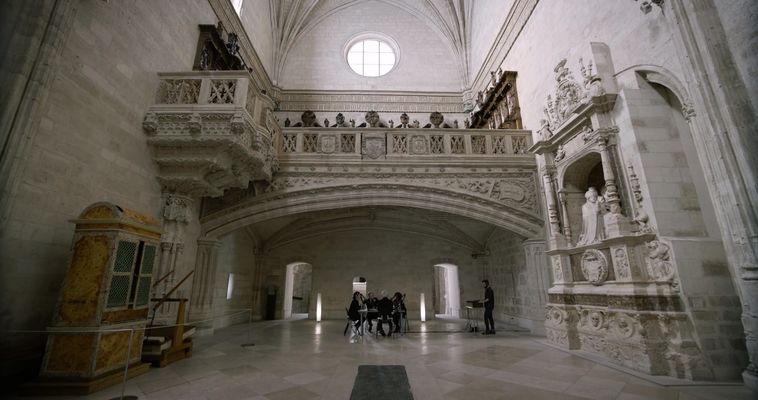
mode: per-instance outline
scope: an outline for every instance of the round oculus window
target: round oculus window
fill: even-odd
[[[375,77],[382,76],[391,71],[396,64],[397,59],[396,52],[390,44],[380,39],[371,38],[354,41],[349,47],[347,53],[347,63],[353,71],[360,75],[368,77]]]

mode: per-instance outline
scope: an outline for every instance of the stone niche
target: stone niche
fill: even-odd
[[[639,183],[632,170],[623,168],[618,147],[619,130],[610,115],[618,95],[610,66],[602,63],[595,73],[591,62],[586,65],[580,60],[581,82],[575,78],[565,58],[555,68],[556,90],[547,99],[539,141],[529,150],[537,154],[548,218],[549,258],[554,283],[549,290],[545,325],[549,342],[566,349],[595,353],[624,366],[653,375],[666,375],[690,379],[713,379],[713,373],[706,362],[697,341],[693,324],[680,291],[676,265],[670,243],[658,236],[638,207]],[[593,46],[593,58],[608,61],[611,55],[594,53],[608,51],[604,46]]]

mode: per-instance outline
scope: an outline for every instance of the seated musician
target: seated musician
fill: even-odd
[[[378,318],[379,316],[378,325],[378,333],[383,336],[387,336],[383,328],[383,322],[389,322],[389,331],[392,333],[393,323],[390,317],[392,313],[393,309],[392,301],[387,297],[387,293],[384,289],[381,292],[381,299],[377,302]]]
[[[403,314],[407,312],[406,307],[404,303],[404,296],[399,292],[395,292],[392,301],[393,308],[392,315],[392,319],[395,326],[394,333],[400,333],[400,320]]]
[[[378,300],[373,292],[369,292],[367,297],[364,302],[364,307],[368,310],[377,310],[377,305]],[[368,324],[368,332],[371,333],[373,326],[373,320],[378,318],[378,312],[374,311],[369,311],[366,316]]]

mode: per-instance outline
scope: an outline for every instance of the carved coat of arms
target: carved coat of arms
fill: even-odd
[[[319,148],[321,153],[331,154],[335,152],[337,148],[337,141],[336,136],[332,135],[324,135],[319,137]]]
[[[381,156],[386,155],[386,139],[382,136],[372,136],[364,137],[362,143],[362,154],[372,159],[376,159]]]
[[[418,135],[416,136],[412,136],[410,142],[410,149],[412,154],[427,154],[427,139],[423,136]]]

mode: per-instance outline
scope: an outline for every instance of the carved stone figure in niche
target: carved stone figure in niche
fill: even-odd
[[[396,127],[399,128],[411,128],[411,126],[409,124],[409,116],[406,114],[408,113],[402,113],[400,116],[400,124]]]
[[[470,126],[470,122],[468,118],[465,118],[464,121],[464,126],[467,130]]]
[[[420,124],[418,120],[413,120],[412,127],[415,128],[419,128]]]
[[[662,281],[668,281],[673,280],[674,274],[673,266],[670,260],[669,247],[668,245],[657,240],[647,243],[648,253],[648,273],[652,279]]]
[[[453,126],[456,130],[457,129],[459,128],[459,124],[457,119],[453,121]]]
[[[563,147],[563,144],[559,144],[558,148],[557,148],[554,160],[555,162],[559,162],[560,161],[565,157],[566,153]]]
[[[590,187],[585,194],[586,201],[582,208],[582,232],[577,243],[577,246],[585,245],[597,242],[604,239],[602,211],[597,190],[593,187]]]
[[[284,126],[286,127],[290,127],[291,123],[290,119],[288,118],[286,118],[284,122]]]
[[[388,121],[389,123],[390,128],[394,128],[394,120],[390,120]]]
[[[324,127],[329,127],[330,125],[329,121],[330,120],[326,119],[324,121]]]
[[[316,121],[316,114],[312,111],[309,110],[304,112],[301,116],[301,122],[294,125],[296,127],[321,127]]]
[[[430,121],[434,128],[440,128],[440,126],[443,122],[444,120],[444,116],[440,113],[435,111],[430,114]]]
[[[482,91],[478,91],[476,101],[477,106],[479,106],[480,107],[484,100],[483,92]]]
[[[355,126],[355,121],[354,119],[350,119],[349,122],[350,122],[350,126],[354,128]]]
[[[490,73],[491,75],[491,79],[490,83],[492,87],[495,87],[497,84],[498,79],[495,71],[491,71]]]

